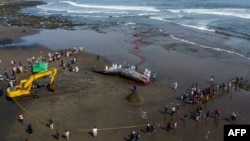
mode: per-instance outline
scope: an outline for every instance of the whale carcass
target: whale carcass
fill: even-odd
[[[99,70],[94,67],[93,66],[92,70],[97,73],[105,74],[110,75],[118,75],[122,77],[126,78],[139,83],[148,84],[151,82],[150,79],[149,75],[142,74],[138,72],[134,69],[129,68],[125,68],[119,67],[115,68],[109,67],[111,68],[106,67],[105,69],[101,70]]]

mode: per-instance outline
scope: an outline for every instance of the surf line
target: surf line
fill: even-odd
[[[140,41],[141,38],[139,37],[132,36],[132,37],[131,41],[130,41],[133,46],[133,50],[132,53],[140,59],[139,63],[136,64],[136,66],[142,66],[140,65],[144,64],[145,60],[145,57],[140,55],[140,52],[139,47],[143,46],[143,45]]]
[[[232,51],[218,48],[208,46],[199,44],[194,42],[190,41],[180,38],[177,37],[164,31],[161,29],[159,29],[159,31],[166,35],[170,36],[171,38],[179,41],[194,45],[207,49],[216,50],[216,51],[225,52],[231,54],[232,54],[245,58],[250,59],[250,57],[247,57],[242,54]]]

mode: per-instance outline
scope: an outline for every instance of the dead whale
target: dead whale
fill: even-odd
[[[107,69],[99,70],[94,67],[92,68],[93,72],[104,74],[111,75],[118,75],[125,78],[129,79],[136,82],[144,84],[148,84],[151,83],[150,77],[149,77],[146,75],[140,73],[134,70],[135,69],[125,68]]]

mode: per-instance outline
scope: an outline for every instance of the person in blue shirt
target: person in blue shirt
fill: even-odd
[[[27,130],[29,134],[32,134],[33,133],[33,129],[31,124],[29,123],[27,126]]]
[[[156,72],[153,72],[152,75],[152,80],[155,81],[156,77]]]
[[[134,92],[137,93],[138,93],[139,89],[139,87],[137,83],[135,83],[133,87]]]

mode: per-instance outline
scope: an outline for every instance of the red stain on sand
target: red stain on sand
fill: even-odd
[[[140,47],[143,47],[144,46],[140,41],[141,38],[140,37],[136,37],[132,36],[131,44],[132,44],[134,48],[132,52],[132,53],[140,59],[139,63],[136,64],[136,66],[138,66],[142,65],[145,61],[145,57],[140,55]]]
[[[132,53],[140,59],[139,63],[136,64],[136,66],[142,66],[140,65],[144,64],[145,60],[145,57],[141,55],[140,54],[140,48],[145,46],[144,45],[144,44],[140,42],[141,37],[140,39],[140,37],[136,37],[132,36],[131,43],[133,46],[134,47]],[[147,83],[138,83],[138,85],[143,86],[145,86],[149,84],[151,84],[154,82],[151,80]]]

